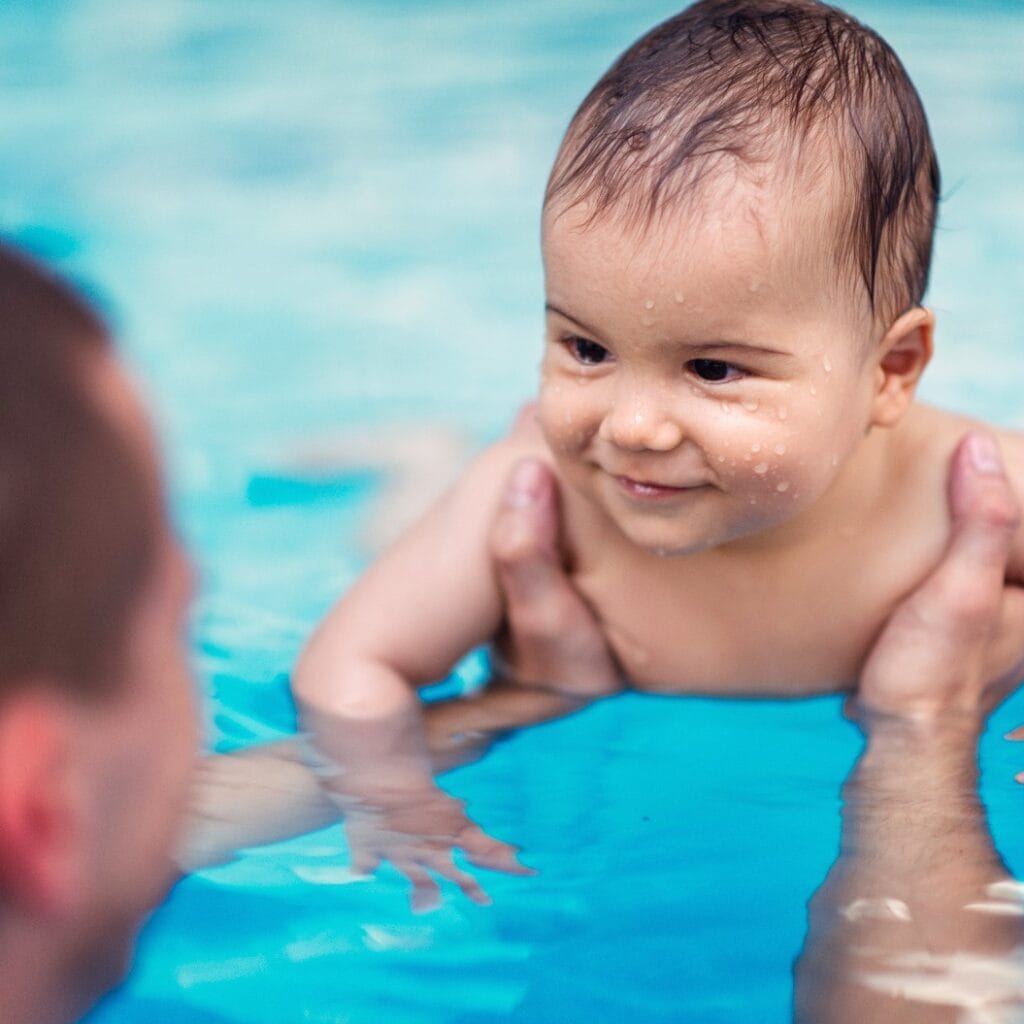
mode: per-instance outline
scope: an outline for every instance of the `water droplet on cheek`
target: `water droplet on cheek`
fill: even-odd
[[[763,475],[766,474],[769,468],[768,463],[762,462],[757,464],[754,468],[754,472],[759,475]]]
[[[761,286],[760,280],[756,279],[752,279],[749,284],[749,291],[753,293],[757,292]]]
[[[831,458],[831,465],[834,467],[838,466],[839,461],[838,455],[833,454]]]
[[[744,409],[747,411],[752,413],[757,411],[759,407],[759,403],[755,400],[745,399],[742,403]]]
[[[716,460],[720,463],[724,463],[725,461],[725,456],[723,455],[719,455]]]
[[[790,487],[790,483],[787,481],[780,481],[776,487],[777,492],[782,493],[786,492]]]
[[[828,355],[823,356],[823,366],[825,373],[831,373],[833,368],[831,361]]]
[[[755,443],[751,445],[751,452],[756,454],[761,451],[762,447],[761,443]]]
[[[776,454],[783,455],[786,453],[786,445],[782,443],[774,445],[774,450]]]
[[[810,384],[810,392],[811,396],[815,396],[817,395],[817,391],[816,387],[812,384],[811,386]]]
[[[674,301],[678,304],[683,304],[685,300],[684,295],[680,292],[676,292],[674,296]]]
[[[647,310],[651,310],[655,307],[655,303],[653,299],[647,299],[644,303],[644,308]]]

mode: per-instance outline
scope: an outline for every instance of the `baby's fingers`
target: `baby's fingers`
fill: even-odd
[[[362,875],[371,875],[377,870],[381,862],[380,857],[371,850],[352,847],[350,851],[350,864],[352,872]]]
[[[410,897],[411,907],[414,913],[424,913],[438,908],[441,903],[441,889],[431,872],[456,884],[468,899],[479,905],[490,905],[491,900],[475,878],[457,867],[452,860],[451,851],[439,852],[433,855],[424,857],[422,862],[392,860],[393,865],[409,879],[413,887]]]
[[[473,864],[491,870],[520,875],[533,875],[537,873],[534,869],[522,864],[518,859],[518,848],[490,836],[477,826],[473,825],[466,828],[460,836],[458,844]]]
[[[392,859],[392,863],[395,868],[409,879],[412,885],[412,890],[410,894],[410,905],[413,912],[418,914],[427,912],[438,908],[441,903],[441,891],[439,886],[426,869],[416,862]]]

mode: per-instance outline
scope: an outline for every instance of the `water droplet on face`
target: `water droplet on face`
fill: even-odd
[[[831,373],[832,369],[832,364],[830,359],[828,355],[825,355],[823,359],[823,366],[826,373]]]
[[[727,415],[731,415],[733,412],[733,408],[731,404],[727,402],[721,402],[720,405],[723,412]]]
[[[783,455],[786,453],[786,445],[782,443],[774,445],[774,450],[776,454]]]
[[[654,299],[647,299],[644,303],[644,308],[648,310],[652,310],[655,305]]]
[[[767,463],[763,462],[757,464],[754,468],[754,472],[759,475],[763,475],[767,473],[769,467]]]
[[[755,412],[759,409],[759,404],[756,400],[745,399],[742,403],[744,409],[749,412]]]
[[[751,452],[756,453],[760,452],[763,446],[759,443],[755,443],[751,445]]]
[[[744,455],[744,461],[749,463],[752,459],[752,455],[748,453],[748,454]]]
[[[723,455],[719,455],[716,460],[720,463],[724,463],[725,461],[725,456]]]
[[[817,395],[817,391],[816,387],[812,384],[810,387],[810,393],[813,397]]]
[[[785,407],[779,407],[777,410],[777,415],[780,420],[785,420],[788,416],[788,409]]]
[[[685,301],[682,292],[676,292],[674,296],[674,300],[677,304],[681,304]]]
[[[753,497],[749,499],[749,504],[753,506],[758,504],[757,503],[757,499]]]
[[[790,485],[789,481],[782,481],[777,484],[776,490],[781,494],[789,489]]]
[[[839,460],[838,456],[834,454],[831,458],[831,464],[833,467],[838,466]]]

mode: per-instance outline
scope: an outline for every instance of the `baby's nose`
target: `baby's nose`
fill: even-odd
[[[666,403],[647,393],[635,392],[629,395],[618,396],[602,422],[599,432],[602,439],[618,447],[633,451],[651,450],[656,451],[667,451],[679,446],[683,433],[680,425]]]

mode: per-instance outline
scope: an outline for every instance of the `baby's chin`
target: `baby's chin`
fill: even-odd
[[[776,508],[772,510],[774,514],[761,516],[754,520],[747,519],[733,523],[717,523],[706,529],[699,528],[674,530],[664,529],[662,524],[656,524],[656,528],[646,529],[639,525],[617,522],[619,532],[634,546],[658,558],[681,558],[717,550],[733,550],[738,553],[744,549],[754,549],[776,537],[777,531],[794,518],[790,508]]]

